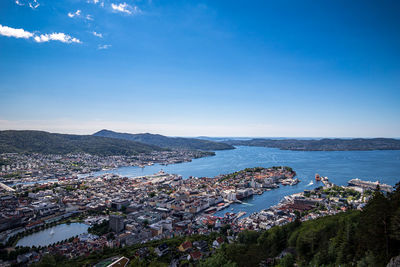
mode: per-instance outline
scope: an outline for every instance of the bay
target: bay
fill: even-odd
[[[227,211],[235,212],[244,211],[248,214],[264,209],[276,204],[285,196],[322,185],[315,182],[314,177],[316,173],[328,177],[330,181],[338,185],[347,185],[347,181],[354,178],[373,181],[378,180],[382,183],[393,185],[400,181],[400,151],[396,150],[362,151],[297,151],[281,150],[273,148],[240,146],[233,150],[216,151],[215,156],[196,159],[191,162],[163,166],[158,164],[142,168],[138,167],[123,167],[111,170],[96,172],[91,175],[99,175],[107,173],[113,173],[128,177],[134,177],[153,174],[163,169],[167,173],[179,174],[186,178],[190,176],[199,177],[214,177],[218,175],[234,172],[245,168],[254,167],[288,166],[293,168],[301,182],[294,186],[284,186],[257,196],[247,199],[244,204],[233,204],[228,209],[220,211],[215,215],[222,215]]]

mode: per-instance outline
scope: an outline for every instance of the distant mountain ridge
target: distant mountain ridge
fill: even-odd
[[[165,149],[156,146],[144,144],[137,142],[104,137],[88,135],[78,135],[51,133],[43,131],[36,131],[26,130],[22,131],[8,130],[6,131],[0,131],[0,153],[32,153],[55,154],[82,153],[87,153],[95,155],[111,156],[112,155],[134,155],[140,153],[147,153],[155,151],[161,151]]]
[[[124,133],[120,133],[108,130],[102,130],[92,135],[119,139],[128,140],[134,141],[150,145],[154,145],[160,147],[172,149],[201,150],[211,151],[214,150],[223,150],[234,149],[233,145],[213,141],[193,138],[173,137],[169,137],[157,134],[143,133],[136,134]]]
[[[377,150],[400,150],[400,140],[389,138],[364,138],[342,139],[337,138],[333,139],[324,138],[324,139],[315,140],[283,139],[265,139],[257,138],[259,139],[243,140],[231,140],[222,142],[232,145],[255,146],[277,148],[284,150],[311,151],[345,151],[358,150],[362,151]]]

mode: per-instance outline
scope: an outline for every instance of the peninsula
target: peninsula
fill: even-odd
[[[326,138],[322,139],[307,140],[301,139],[263,139],[242,140],[235,140],[235,139],[224,141],[224,143],[237,146],[250,146],[263,147],[278,148],[282,150],[305,151],[352,151],[356,150],[360,151],[381,150],[400,150],[400,140],[391,138],[372,138],[366,139],[362,138],[346,139],[341,139],[337,138],[333,139]]]

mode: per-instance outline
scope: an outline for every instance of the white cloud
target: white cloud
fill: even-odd
[[[68,14],[69,17],[72,18],[76,16],[80,16],[81,12],[82,11],[78,9],[76,12],[72,13],[71,12],[69,13]]]
[[[31,9],[35,9],[41,5],[36,1],[38,0],[33,0],[33,2],[29,2],[29,6]]]
[[[23,29],[17,29],[6,26],[2,26],[0,23],[0,35],[6,36],[8,37],[23,38],[27,39],[32,37],[33,35],[33,33],[26,31]]]
[[[82,13],[81,10],[78,9],[76,12],[69,12],[67,15],[71,18],[78,17],[82,17]],[[88,14],[84,17],[87,20],[93,21],[94,20],[92,15]]]
[[[0,35],[6,36],[8,37],[21,38],[28,39],[33,38],[35,42],[41,43],[42,42],[55,41],[59,41],[65,43],[82,43],[79,39],[70,36],[64,33],[39,34],[37,35],[23,29],[19,29],[13,28],[6,26],[4,26],[0,24]]]
[[[104,7],[104,1],[96,0],[87,0],[87,3],[99,4],[101,7]]]
[[[124,3],[116,4],[112,3],[111,5],[112,9],[116,11],[125,13],[130,14],[134,13],[135,14],[140,13],[140,9],[136,6],[132,7],[125,2]]]
[[[65,43],[80,43],[82,42],[78,39],[70,36],[64,33],[53,33],[51,34],[44,34],[38,35],[34,37],[34,40],[39,43],[43,42],[54,41],[59,41]]]
[[[98,33],[94,31],[93,30],[92,34],[97,37],[102,38],[103,38],[103,35],[100,33]]]
[[[104,50],[109,48],[113,45],[107,44],[103,45],[99,45],[98,48],[100,50]]]
[[[15,3],[20,6],[23,6],[28,5],[31,9],[35,9],[39,7],[40,5],[38,1],[36,0],[15,0]]]

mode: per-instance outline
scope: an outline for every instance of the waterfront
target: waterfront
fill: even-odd
[[[302,181],[296,186],[282,186],[277,189],[266,192],[262,195],[257,195],[246,200],[244,204],[233,204],[227,209],[220,211],[215,215],[222,215],[228,211],[236,212],[244,211],[248,214],[264,209],[276,204],[285,196],[308,189],[312,189],[321,184],[316,184],[314,180],[315,172],[328,177],[330,181],[338,185],[346,185],[348,180],[355,178],[373,181],[378,180],[382,183],[394,185],[400,180],[400,151],[392,150],[368,151],[297,151],[281,150],[272,148],[239,146],[233,150],[217,151],[215,156],[196,159],[191,162],[176,164],[165,166],[156,164],[142,168],[136,167],[123,167],[111,170],[94,173],[96,175],[107,173],[114,173],[124,176],[133,177],[154,174],[162,169],[166,172],[178,174],[186,178],[190,176],[201,177],[213,177],[220,174],[229,173],[250,167],[290,166],[296,171],[297,177]],[[310,186],[310,181],[314,182]]]
[[[202,158],[189,163],[175,164],[166,166],[156,165],[143,168],[128,167],[93,173],[87,177],[66,173],[66,177],[61,177],[57,183],[41,184],[31,184],[29,179],[12,191],[16,196],[5,195],[1,201],[4,216],[10,218],[3,227],[11,230],[26,220],[25,230],[37,229],[64,216],[70,216],[66,212],[68,207],[80,212],[86,222],[105,224],[104,232],[96,230],[96,236],[79,234],[87,233],[88,225],[81,224],[61,225],[25,236],[15,246],[42,246],[41,254],[62,254],[72,258],[86,255],[95,251],[101,252],[105,247],[128,246],[152,240],[169,238],[175,235],[184,236],[196,234],[208,235],[223,224],[231,224],[231,230],[235,235],[244,229],[260,230],[288,223],[296,218],[294,211],[301,212],[303,221],[363,207],[372,195],[370,191],[362,192],[362,188],[349,189],[341,187],[333,187],[323,179],[325,186],[315,180],[315,173],[329,177],[332,183],[345,186],[349,180],[355,177],[394,184],[398,181],[400,155],[399,151],[363,151],[325,152],[286,151],[269,148],[241,146],[234,150],[226,151],[219,151],[215,157]],[[203,179],[187,179],[192,175],[198,177],[209,176]],[[70,238],[72,240],[52,246],[50,245]],[[68,170],[65,164],[55,171]],[[250,168],[255,166],[268,166],[265,168]],[[117,163],[114,158],[110,158],[110,162]],[[114,173],[120,175],[106,175],[106,173]],[[50,157],[53,163],[56,158]],[[311,191],[304,193],[305,188]],[[112,211],[113,216],[107,216]],[[159,172],[162,168],[166,172]],[[28,164],[24,163],[22,169]],[[29,165],[32,161],[28,158]]]
[[[27,246],[31,247],[34,246],[38,247],[39,246],[45,246],[59,242],[84,233],[87,233],[88,225],[81,223],[72,223],[70,224],[62,224],[40,231],[24,237],[18,241],[17,246]]]
[[[190,162],[168,165],[166,166],[157,164],[143,168],[137,167],[123,167],[115,169],[93,173],[94,175],[98,175],[106,173],[114,173],[124,176],[133,177],[153,174],[163,169],[165,172],[182,175],[185,179],[190,176],[201,177],[212,177],[222,174],[229,173],[250,167],[291,166],[297,173],[297,177],[307,184],[314,179],[315,172],[328,177],[334,183],[340,185],[346,185],[347,181],[353,178],[357,178],[374,181],[379,179],[383,183],[394,185],[400,179],[400,151],[394,150],[368,151],[297,151],[281,150],[272,148],[239,146],[233,150],[216,151],[215,156],[196,159]]]

